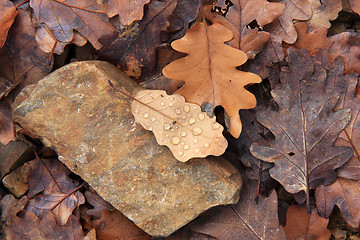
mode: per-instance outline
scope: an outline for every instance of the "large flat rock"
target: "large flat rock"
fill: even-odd
[[[154,236],[167,236],[187,223],[204,211],[216,205],[237,203],[242,183],[240,174],[230,163],[219,157],[209,157],[205,159],[193,159],[186,163],[177,161],[167,147],[158,145],[152,133],[143,129],[140,124],[136,123],[130,111],[131,100],[112,89],[108,83],[108,79],[131,94],[138,85],[111,64],[97,61],[71,63],[41,80],[32,90],[31,94],[14,109],[13,116],[16,122],[42,140],[44,144],[56,149],[60,160],[69,167],[71,171],[79,175],[104,198],[146,232]]]

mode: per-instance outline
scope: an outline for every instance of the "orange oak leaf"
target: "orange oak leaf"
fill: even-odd
[[[327,29],[331,27],[331,25],[330,21],[334,20],[337,18],[338,14],[342,9],[342,5],[341,0],[325,0],[321,1],[317,0],[308,0],[310,3],[312,7],[313,14],[310,20],[307,21],[309,25],[309,30],[312,31],[320,27],[326,27]]]
[[[334,141],[350,120],[350,109],[342,109],[335,112],[333,110],[341,93],[335,86],[343,85],[343,80],[337,76],[343,74],[340,61],[336,65],[340,68],[333,68],[327,72],[312,59],[297,51],[292,51],[289,55],[287,60],[289,67],[282,67],[280,75],[281,84],[274,85],[271,94],[279,106],[280,111],[267,110],[259,111],[257,116],[260,123],[269,129],[275,136],[275,140],[264,144],[252,144],[250,151],[256,157],[264,161],[275,163],[275,167],[270,170],[271,176],[282,184],[287,191],[291,193],[305,192],[307,204],[309,204],[309,191],[322,184],[327,185],[335,181],[337,176],[335,170],[345,164],[352,156],[352,149],[345,146],[333,146]]]
[[[34,9],[34,14],[38,22],[44,23],[52,33],[55,38],[60,42],[65,43],[70,43],[74,37],[74,30],[80,33],[84,37],[97,49],[101,48],[103,46],[98,39],[105,35],[113,35],[115,29],[112,24],[110,24],[106,16],[104,9],[102,9],[96,0],[86,0],[82,1],[70,0],[66,0],[62,1],[58,0],[30,0],[30,6]]]
[[[173,79],[185,82],[184,86],[174,93],[184,96],[187,102],[192,102],[200,105],[207,104],[211,106],[211,113],[216,106],[222,105],[230,118],[230,132],[235,138],[239,137],[242,127],[239,114],[239,109],[248,109],[256,107],[256,99],[254,95],[247,91],[244,87],[250,83],[261,83],[261,78],[255,74],[246,72],[239,71],[235,68],[243,64],[247,61],[247,56],[243,51],[236,49],[224,44],[224,42],[231,40],[233,36],[232,31],[217,23],[210,26],[205,22],[199,22],[190,28],[184,37],[171,43],[174,49],[178,51],[187,53],[188,55],[169,64],[163,70],[164,76]]]
[[[301,207],[296,205],[292,205],[288,210],[286,215],[287,217],[287,221],[284,229],[289,240],[296,240],[300,239],[307,240],[311,240],[315,239],[320,240],[327,240],[330,238],[331,234],[330,230],[326,228],[329,220],[325,219],[318,215],[316,211],[314,210],[308,215],[306,207]]]
[[[312,11],[310,3],[308,1],[298,0],[283,0],[284,6],[285,4],[285,9],[279,17],[279,18],[274,21],[265,27],[265,30],[271,33],[271,40],[281,43],[283,41],[289,44],[291,44],[295,42],[297,38],[297,33],[294,26],[293,22],[296,18],[296,20],[306,20],[310,19],[312,15]]]
[[[117,15],[119,15],[119,19],[121,24],[124,25],[128,25],[132,24],[135,20],[141,20],[143,17],[143,11],[144,5],[150,2],[150,0],[111,0],[108,4],[107,11],[108,12],[106,12],[109,17],[113,17]]]
[[[7,37],[8,32],[16,17],[18,12],[12,2],[8,0],[0,0],[0,10],[1,8],[0,15],[0,48],[4,45]]]

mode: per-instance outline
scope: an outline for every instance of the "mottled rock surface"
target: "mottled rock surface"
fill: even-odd
[[[205,159],[193,159],[186,163],[177,161],[167,147],[158,145],[152,133],[143,129],[140,124],[135,123],[130,110],[130,99],[110,87],[108,80],[132,94],[138,85],[109,63],[96,61],[72,63],[56,71],[40,81],[29,96],[17,106],[14,106],[13,117],[22,127],[41,139],[45,145],[55,148],[61,161],[93,187],[101,196],[133,221],[137,225],[152,236],[166,236],[178,229],[212,206],[237,202],[242,183],[240,173],[229,163],[220,157],[209,157]]]

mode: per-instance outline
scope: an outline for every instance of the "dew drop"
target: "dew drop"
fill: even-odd
[[[190,117],[189,122],[190,125],[195,123],[196,119],[195,121],[195,118],[191,118]]]
[[[178,151],[178,155],[181,156],[183,155],[183,152],[182,151]]]
[[[186,119],[186,116],[184,115],[181,116],[182,119]]]
[[[175,145],[179,144],[180,142],[180,138],[178,137],[173,137],[171,140],[171,142]]]
[[[197,136],[201,134],[202,133],[202,129],[200,128],[195,128],[191,131],[193,131],[193,135]]]
[[[200,149],[198,148],[197,147],[194,151],[196,154],[200,152]]]
[[[144,118],[148,118],[149,116],[149,114],[148,113],[144,113],[143,116]]]
[[[150,118],[151,121],[155,121],[155,118],[153,117]]]
[[[166,104],[164,102],[160,102],[160,105],[163,106]]]
[[[176,110],[175,108],[175,113],[177,114],[181,114],[181,110],[177,108]]]
[[[220,128],[221,125],[219,123],[215,122],[213,125],[213,129],[215,130]]]
[[[183,137],[184,137],[188,134],[184,131],[183,131],[179,134]]]
[[[135,108],[134,111],[136,113],[138,113],[139,109],[138,111],[138,108]]]
[[[190,107],[187,105],[185,105],[184,108],[184,112],[186,112],[186,113],[190,111]]]
[[[163,127],[165,130],[169,130],[170,128],[170,124],[166,123],[165,123]]]
[[[184,145],[183,148],[185,150],[189,149],[189,145]]]
[[[168,105],[171,107],[174,105],[171,101]]]
[[[206,142],[204,145],[205,148],[208,148],[209,146],[208,142],[207,144]]]
[[[151,131],[152,131],[152,127],[149,127],[148,130]]]
[[[197,138],[196,140],[195,138],[193,142],[196,144],[198,142]]]
[[[198,116],[199,120],[204,120],[205,118],[205,114],[204,113],[200,113]]]

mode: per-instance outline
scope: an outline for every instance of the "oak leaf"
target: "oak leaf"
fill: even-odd
[[[157,141],[161,145],[165,145],[169,147],[176,159],[183,162],[187,161],[192,158],[201,157],[205,157],[208,155],[220,156],[224,152],[227,146],[227,140],[222,136],[223,127],[215,121],[215,117],[209,118],[207,114],[202,112],[200,106],[190,103],[186,103],[184,97],[176,94],[168,96],[164,90],[142,90],[137,92],[131,105],[131,109],[136,121],[140,123],[145,129],[153,132]]]
[[[306,20],[310,19],[312,15],[312,11],[310,3],[308,1],[298,0],[284,0],[281,2],[285,4],[285,9],[279,17],[274,21],[265,27],[265,30],[271,33],[271,38],[272,40],[280,43],[284,41],[289,44],[291,44],[295,42],[297,38],[297,33],[293,24],[294,20]]]
[[[34,14],[38,22],[44,23],[58,41],[64,43],[69,43],[73,41],[75,31],[79,32],[84,37],[97,49],[98,49],[104,46],[99,42],[99,38],[105,35],[111,35],[115,32],[115,28],[109,22],[106,16],[105,11],[95,0],[78,1],[74,0],[66,0],[62,1],[56,0],[47,0],[43,1],[39,0],[30,0],[30,5],[34,11]]]
[[[129,0],[111,0],[108,4],[106,13],[110,18],[119,15],[119,20],[122,25],[128,25],[132,24],[135,20],[141,20],[143,17],[143,11],[144,5],[150,2],[150,0],[135,0],[137,1]]]
[[[327,29],[331,27],[331,25],[330,21],[334,20],[338,17],[338,13],[342,10],[342,5],[341,0],[325,0],[321,1],[317,0],[308,0],[312,6],[312,10],[313,14],[310,20],[307,21],[309,25],[309,30],[312,31],[320,27],[326,27]]]
[[[257,194],[257,183],[248,180],[244,182],[239,203],[235,205],[220,206],[212,209],[190,224],[190,228],[194,231],[206,234],[217,238],[218,239],[235,240],[242,239],[253,240],[257,239],[276,240],[280,239],[285,240],[287,239],[284,231],[278,220],[278,213],[277,208],[278,204],[276,191],[273,191],[268,198],[266,198],[261,196],[257,204],[254,200]]]
[[[235,68],[245,63],[247,59],[246,54],[241,51],[224,44],[224,42],[231,40],[233,36],[230,30],[219,24],[215,24],[208,26],[206,22],[199,22],[189,29],[183,38],[175,41],[171,44],[174,49],[178,51],[187,53],[188,55],[169,64],[163,70],[164,76],[173,79],[185,82],[184,86],[174,93],[184,96],[187,102],[192,102],[200,105],[207,104],[211,106],[211,113],[216,106],[222,105],[230,118],[230,132],[235,138],[239,137],[242,127],[239,114],[239,109],[248,109],[256,106],[256,100],[254,96],[244,88],[248,84],[261,82],[261,78],[253,73],[239,71]]]
[[[10,105],[8,104],[4,101],[0,101],[0,142],[2,145],[6,145],[12,141],[15,141],[16,139],[15,129],[15,125],[12,119]]]
[[[8,32],[15,19],[16,15],[17,17],[18,12],[12,2],[8,0],[0,0],[0,10],[1,8],[0,15],[0,48],[4,46],[7,36]]]
[[[287,215],[287,221],[284,229],[289,240],[295,240],[300,239],[307,240],[311,240],[315,239],[320,240],[327,240],[330,238],[331,234],[330,230],[326,228],[329,220],[325,219],[318,215],[316,211],[314,210],[308,215],[306,207],[301,207],[296,205],[292,205],[288,210]]]
[[[333,142],[350,120],[350,109],[342,109],[334,113],[333,109],[339,99],[340,92],[334,87],[343,84],[340,79],[336,78],[336,74],[330,72],[326,73],[325,69],[315,64],[310,57],[305,57],[301,52],[293,51],[289,55],[287,60],[289,68],[283,67],[280,76],[281,84],[274,85],[271,94],[279,106],[280,110],[276,111],[271,110],[259,111],[257,117],[261,124],[268,128],[275,136],[275,140],[269,142],[265,145],[252,144],[250,151],[256,157],[264,161],[275,163],[275,167],[270,170],[271,176],[282,184],[287,191],[291,193],[305,192],[307,204],[309,204],[309,190],[323,184],[328,185],[335,181],[337,175],[334,170],[340,167],[352,157],[352,149],[344,146],[334,147]]]

